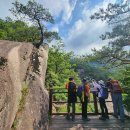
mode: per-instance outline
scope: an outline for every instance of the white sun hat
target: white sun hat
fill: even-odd
[[[104,81],[102,79],[101,81],[100,79],[99,84],[104,85],[105,85]]]

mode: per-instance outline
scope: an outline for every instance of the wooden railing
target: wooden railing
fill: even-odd
[[[55,112],[55,114],[52,110],[53,103],[58,104],[67,103],[67,101],[53,101],[53,95],[56,94],[65,94],[66,93],[67,94],[69,92],[65,91],[67,89],[63,88],[61,88],[55,89],[51,88],[47,91],[49,91],[49,113],[50,117],[52,115],[64,115],[68,113],[66,112],[59,112],[61,113],[57,112],[59,113]],[[93,90],[91,90],[91,94],[93,95],[93,101],[88,102],[91,103],[93,103],[94,107],[94,112],[90,112],[87,114],[96,115],[101,114],[98,109],[98,99],[96,95],[97,91]],[[108,101],[108,100],[105,102],[111,102],[113,101]],[[75,113],[78,114],[82,114],[80,113]],[[81,102],[76,102],[79,103]],[[111,114],[110,112],[109,114]]]

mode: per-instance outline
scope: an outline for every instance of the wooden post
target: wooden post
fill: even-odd
[[[53,88],[50,88],[49,91],[49,115],[52,116],[52,102],[53,92]]]
[[[93,92],[93,96],[94,102],[95,113],[96,115],[99,114],[98,109],[97,99],[96,92]]]

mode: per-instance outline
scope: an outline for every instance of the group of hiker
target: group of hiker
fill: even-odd
[[[101,111],[101,115],[99,118],[100,120],[104,120],[109,119],[108,110],[106,103],[106,101],[105,101],[108,97],[108,90],[110,91],[113,104],[113,116],[117,118],[119,117],[120,121],[123,122],[124,122],[124,110],[122,100],[122,89],[120,84],[119,81],[110,79],[110,78],[105,82],[102,80],[101,80],[97,82],[96,80],[92,80],[91,84],[88,80],[84,79],[86,78],[82,79],[82,85],[81,85],[77,87],[76,83],[75,82],[73,77],[69,78],[69,82],[67,83],[66,84],[66,89],[68,89],[67,111],[68,113],[66,119],[67,117],[67,121],[68,120],[72,119],[73,122],[75,119],[75,105],[77,101],[77,98],[78,96],[82,105],[82,120],[85,121],[89,121],[92,119],[88,118],[87,109],[88,104],[90,100],[90,86],[96,90],[94,93],[97,95],[100,106]],[[70,108],[72,105],[72,112],[70,112]]]

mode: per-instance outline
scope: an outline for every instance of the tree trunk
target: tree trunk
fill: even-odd
[[[36,48],[39,48],[42,43],[43,43],[44,37],[43,28],[41,24],[39,19],[37,19],[37,20],[39,27],[41,35],[40,42],[36,44]]]

